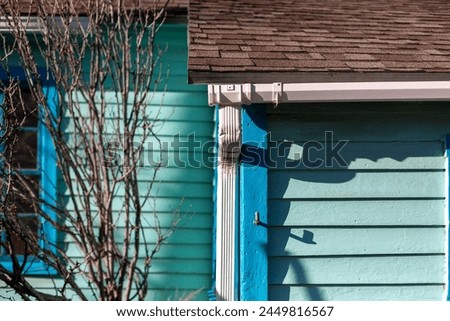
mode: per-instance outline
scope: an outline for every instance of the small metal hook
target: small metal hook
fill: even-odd
[[[256,211],[254,216],[253,223],[255,225],[259,225],[261,223],[259,217],[259,212]]]

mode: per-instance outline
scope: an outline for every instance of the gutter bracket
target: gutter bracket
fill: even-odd
[[[275,107],[277,107],[281,101],[282,95],[283,87],[281,82],[277,82],[272,84],[272,101]]]
[[[241,86],[244,94],[243,98],[245,99],[241,100],[243,104],[248,105],[250,105],[252,102],[252,86],[250,83],[246,83],[242,85]]]
[[[220,85],[214,84],[208,85],[208,104],[211,106],[219,105],[220,106],[233,106],[250,105],[252,102],[252,84],[248,83],[243,84],[236,84]]]
[[[213,98],[215,98],[214,91],[214,85],[208,85],[208,104],[209,106],[213,106],[215,105],[214,103],[215,99]]]

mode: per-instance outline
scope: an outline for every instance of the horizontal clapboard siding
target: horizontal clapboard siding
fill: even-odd
[[[213,212],[212,161],[213,151],[208,148],[213,146],[214,109],[208,106],[207,99],[206,86],[187,84],[187,36],[186,23],[166,23],[157,34],[156,42],[163,52],[156,66],[155,74],[161,74],[158,91],[149,94],[151,110],[149,117],[155,120],[152,129],[161,141],[161,145],[156,144],[156,140],[149,138],[146,142],[138,184],[144,190],[148,185],[152,177],[155,164],[159,159],[159,153],[163,151],[164,167],[159,170],[152,191],[152,200],[146,202],[143,211],[151,222],[154,214],[158,215],[163,228],[170,228],[174,212],[181,219],[174,232],[158,253],[152,263],[147,300],[177,300],[186,298],[200,300],[208,300],[207,292],[211,287],[211,267]],[[113,129],[114,120],[121,116],[121,106],[116,102],[114,92],[105,93],[107,103],[104,114],[108,122],[104,133],[114,140],[118,132]],[[80,251],[68,236],[59,235],[61,245],[67,254],[82,263],[85,259]],[[59,204],[70,210],[74,210],[74,204],[60,179]],[[70,114],[65,113],[65,138],[75,146],[74,140],[76,136]],[[30,281],[39,288],[55,294],[52,281],[41,277],[33,277]],[[114,215],[119,215],[123,204],[124,189],[118,191],[113,203]],[[119,243],[123,240],[123,226],[119,222],[116,235]],[[79,112],[78,117],[89,117],[88,107],[87,103]],[[147,240],[155,237],[155,232],[149,228],[145,230]],[[10,297],[11,293],[6,293],[4,289],[0,289],[0,297]],[[181,145],[171,145],[177,136]],[[83,149],[76,151],[78,155],[83,156]],[[199,147],[190,143],[194,138]],[[64,281],[56,279],[56,283]],[[80,94],[79,100],[83,106]],[[138,135],[143,132],[138,129]]]
[[[441,153],[443,146],[443,141],[438,141],[412,142],[390,142],[372,141],[369,145],[365,142],[348,141],[339,153],[348,165],[344,169],[347,170],[372,170],[376,169],[383,170],[418,170],[422,169],[431,170],[439,170],[443,168],[443,161]],[[308,142],[302,141],[294,141],[283,145],[287,152],[279,155],[273,155],[272,162],[277,165],[278,170],[287,170],[291,169],[300,170],[309,169],[302,160],[303,154],[307,151],[302,147]],[[343,169],[337,162],[332,162],[329,167],[324,163],[314,169],[339,170]],[[310,158],[314,160],[319,157],[324,157],[324,151],[317,151],[312,148]],[[324,137],[320,137],[319,143],[324,143]],[[275,148],[273,143],[271,148]]]
[[[317,228],[313,227],[299,228],[292,228],[288,227],[278,228],[272,228],[269,237],[269,255],[274,256],[283,255],[287,254],[296,256],[309,255],[351,255],[374,254],[379,255],[386,254],[443,253],[445,249],[445,245],[443,241],[445,237],[445,232],[444,227],[385,227],[381,228],[377,227],[365,228],[367,227],[339,228]],[[310,237],[312,242],[316,243],[310,243]]]
[[[190,213],[205,214],[207,215],[211,213],[213,206],[209,199],[203,197],[197,198],[189,198],[185,197],[180,200],[179,197],[171,196],[173,197],[164,197],[166,198],[159,197],[153,202],[149,202],[145,203],[142,209],[144,213],[172,213],[177,210],[183,213]],[[112,201],[112,207],[118,212],[123,204],[123,197],[115,197]],[[65,197],[61,197],[61,201],[65,204],[66,208],[73,211],[74,205],[71,199],[67,196]]]
[[[184,197],[191,198],[189,197],[197,198],[201,198],[205,195],[212,194],[212,187],[210,183],[196,182],[188,182],[181,178],[179,182],[173,181],[166,182],[162,181],[160,182],[154,183],[149,194],[151,198],[152,196],[157,202],[156,198],[163,197],[179,197],[181,202]],[[141,191],[147,191],[150,187],[152,183],[149,181],[140,181],[136,184]],[[120,186],[117,186],[116,189],[117,193],[115,195],[118,197],[124,197],[126,193],[124,189]],[[63,196],[69,196],[70,191],[65,189]],[[158,175],[158,179],[163,180],[164,176],[162,175]]]
[[[178,266],[178,269],[172,268],[168,270],[160,271],[153,271],[150,276],[150,282],[152,290],[149,293],[147,300],[183,300],[188,299],[192,300],[199,299],[204,299],[203,289],[191,290],[196,284],[208,282],[208,270],[201,270],[211,260],[198,260],[191,262],[185,259],[178,260],[176,259],[170,259],[170,266]],[[61,288],[64,284],[64,279],[56,279],[51,282],[44,278],[37,277],[29,278],[29,283],[38,288],[51,294],[58,295],[59,293],[55,292],[54,286]],[[69,290],[65,294],[73,300],[78,300],[77,295]],[[188,270],[192,270],[188,282],[185,279],[186,270],[183,270],[183,267]],[[160,261],[155,260],[155,265],[160,266],[167,265],[168,262]],[[77,283],[88,289],[88,284],[82,280],[78,280]],[[13,296],[15,300],[20,300],[20,297],[8,293],[9,297]],[[195,266],[198,269],[194,270]]]
[[[174,212],[182,219],[175,230],[152,262],[148,300],[177,300],[192,295],[192,299],[207,300],[207,291],[211,286],[212,199],[213,189],[212,185],[213,171],[207,160],[212,156],[211,151],[199,147],[195,149],[189,148],[195,145],[187,143],[190,137],[203,146],[213,140],[213,110],[207,105],[206,86],[192,86],[187,84],[187,33],[185,24],[166,24],[157,35],[157,46],[167,49],[160,58],[155,74],[161,73],[161,82],[158,87],[159,92],[151,93],[151,111],[149,117],[155,119],[152,129],[160,140],[161,146],[151,137],[145,142],[138,184],[142,191],[148,188],[154,172],[154,167],[159,160],[162,153],[164,167],[157,172],[156,181],[152,188],[152,199],[144,205],[144,215],[149,215],[149,222],[155,213],[159,218],[163,228],[170,228]],[[114,103],[114,94],[106,94],[106,100],[110,101],[105,114],[112,124],[121,113],[121,107]],[[113,203],[114,212],[119,213],[122,206],[121,201],[126,191],[120,188]],[[67,241],[67,252],[74,257],[79,256],[79,251],[74,244]],[[70,138],[74,129],[69,118],[66,129],[67,134]],[[145,231],[147,239],[156,238],[156,233],[149,228]],[[123,239],[122,228],[118,225],[117,240],[119,244]],[[61,191],[62,200],[68,200],[67,191]],[[81,117],[88,115],[87,109],[81,109]],[[175,137],[179,137],[180,145],[173,144]],[[138,141],[141,133],[138,129]],[[73,207],[69,202],[66,206]]]
[[[285,301],[290,300],[306,301],[311,300],[317,301],[322,300],[329,300],[352,301],[360,300],[375,301],[389,301],[400,300],[404,301],[425,300],[442,300],[442,291],[445,291],[445,286],[441,285],[415,284],[417,285],[402,285],[398,284],[394,285],[384,284],[382,285],[362,285],[350,286],[346,285],[332,286],[322,285],[300,286],[278,286],[280,285],[271,286],[269,299],[274,300],[281,300]]]
[[[446,196],[445,136],[450,130],[450,107],[442,103],[418,103],[348,104],[328,104],[283,105],[274,110],[269,109],[269,131],[271,135],[269,181],[269,249],[269,300],[440,300],[444,297],[446,269]],[[327,159],[325,149],[335,146],[340,139],[346,142],[340,153],[345,163],[335,161],[318,163],[312,169],[307,160]],[[324,149],[308,147],[312,140]]]
[[[380,199],[376,200],[352,199],[327,199],[323,202],[315,200],[306,200],[272,199],[269,204],[269,213],[271,213],[269,224],[272,226],[347,226],[377,226],[386,225],[390,226],[427,225],[445,225],[445,217],[441,214],[444,212],[446,204],[444,199]],[[279,213],[285,213],[289,210],[293,215],[282,215]],[[407,207],[408,211],[403,210]],[[299,213],[297,216],[293,213]]]
[[[181,259],[185,260],[186,264],[189,264],[190,260],[201,260],[210,258],[211,253],[207,250],[211,248],[209,243],[201,244],[199,242],[193,243],[187,243],[183,242],[179,243],[169,242],[160,248],[162,249],[158,253],[157,258],[162,258],[170,260],[175,259]],[[67,248],[66,253],[72,257],[77,258],[81,257],[79,249],[72,242],[67,242]]]
[[[419,256],[415,255],[409,256],[388,256],[380,257],[376,256],[342,257],[322,257],[318,258],[306,257],[301,258],[297,257],[292,257],[274,258],[271,263],[273,268],[269,277],[269,282],[273,283],[296,284],[303,279],[307,278],[309,283],[314,284],[318,284],[339,285],[343,283],[347,285],[370,284],[390,284],[394,283],[405,284],[423,283],[430,284],[438,284],[442,282],[441,274],[445,273],[445,265],[442,263],[443,259],[442,255],[425,255]],[[305,271],[315,270],[315,273],[307,276],[299,272],[299,267]],[[286,273],[283,278],[279,273],[274,273],[274,271],[284,270],[287,269]],[[392,270],[399,272],[392,274]]]
[[[387,172],[373,171],[369,172],[335,171],[326,172],[314,171],[303,171],[279,172],[275,170],[271,173],[269,180],[269,192],[272,198],[287,198],[291,199],[314,198],[432,198],[443,198],[445,193],[444,184],[444,175],[443,171],[431,172],[427,171],[423,172]]]

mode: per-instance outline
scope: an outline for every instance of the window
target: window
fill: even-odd
[[[50,207],[55,204],[56,194],[56,155],[50,135],[44,125],[40,120],[39,107],[28,88],[25,87],[13,95],[13,99],[5,99],[5,95],[0,90],[0,103],[3,110],[13,111],[17,126],[17,141],[12,147],[1,146],[6,156],[11,152],[12,182],[11,186],[13,200],[17,210],[17,221],[28,227],[38,240],[40,248],[50,249],[56,241],[56,230],[38,214],[36,206],[47,215],[54,217]],[[44,264],[35,257],[38,251],[26,249],[24,241],[17,235],[11,235],[14,244],[16,253],[21,259],[27,251],[26,274],[45,274],[52,273]],[[32,203],[25,195],[23,182],[26,182],[26,187],[38,195],[44,202],[38,205]],[[56,97],[54,87],[46,85],[44,89],[49,106],[54,109],[55,103],[54,98]],[[7,268],[11,268],[9,261],[9,256],[5,255],[4,249],[0,248],[0,263]],[[0,120],[3,121],[4,116],[0,114]],[[5,234],[0,234],[3,239]]]

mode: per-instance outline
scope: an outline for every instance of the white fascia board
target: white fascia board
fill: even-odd
[[[210,105],[239,105],[255,103],[273,103],[275,104],[293,102],[316,102],[339,101],[415,101],[438,100],[450,100],[450,81],[414,81],[408,82],[348,82],[326,83],[283,83],[220,85],[208,85],[208,97]]]
[[[30,15],[32,16],[21,16],[19,24],[20,27],[24,28],[24,31],[31,33],[42,33],[46,28],[43,27],[55,26],[66,28],[65,23],[61,17],[56,15],[48,18],[45,22],[42,17],[36,16]],[[85,16],[79,16],[71,18],[70,26],[71,30],[75,33],[79,28],[87,29],[89,22],[89,17]],[[12,17],[0,17],[0,33],[5,32],[11,32],[11,27],[8,21]]]
[[[36,16],[21,16],[20,19],[20,25],[24,27],[27,32],[40,32],[42,29],[42,19]],[[9,24],[8,19],[11,19],[11,17],[8,18],[3,16],[1,17],[0,18],[0,32],[10,32],[11,28]]]

